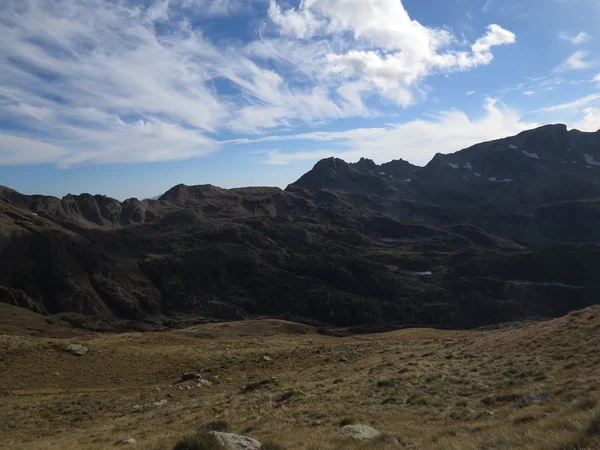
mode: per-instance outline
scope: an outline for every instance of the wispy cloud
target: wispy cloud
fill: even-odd
[[[495,5],[495,1],[493,0],[486,0],[482,8],[482,12],[487,13],[491,11]]]
[[[248,135],[280,132],[302,124],[317,124],[341,118],[376,116],[380,111],[366,100],[374,98],[406,107],[427,97],[425,81],[429,76],[469,70],[492,63],[494,47],[514,43],[517,36],[497,24],[491,24],[469,48],[446,28],[428,27],[411,18],[399,0],[327,0],[303,2],[295,9],[271,0],[253,42],[212,39],[206,36],[203,19],[242,12],[255,1],[229,0],[118,0],[24,0],[17,2],[0,2],[0,62],[0,120],[3,132],[0,144],[0,164],[26,164],[49,161],[65,168],[79,164],[177,160],[210,154],[222,148],[222,140],[233,133]]]
[[[527,96],[531,96],[535,94],[535,92],[531,90],[528,90],[522,93],[524,94],[522,95]]]
[[[554,69],[557,72],[562,72],[576,70],[582,70],[591,68],[593,65],[590,61],[586,60],[589,54],[589,53],[583,50],[578,50],[567,58],[567,59]]]
[[[480,142],[515,134],[536,124],[522,121],[520,115],[495,99],[486,99],[484,106],[484,113],[481,117],[471,118],[463,112],[455,110],[441,112],[430,118],[394,124],[381,128],[363,128],[337,132],[317,132],[293,135],[275,136],[257,140],[245,141],[240,143],[266,143],[280,141],[294,141],[337,142],[337,146],[328,150],[319,149],[314,151],[286,152],[277,148],[269,151],[266,163],[279,165],[292,163],[301,160],[312,160],[324,157],[335,156],[351,161],[367,156],[381,163],[392,159],[403,158],[417,164],[425,164],[438,152],[453,152]]]
[[[468,91],[464,94],[467,96],[471,96],[475,94],[477,92],[473,90],[472,91]]]
[[[590,40],[591,39],[590,35],[583,31],[582,31],[577,34],[573,35],[563,32],[559,32],[559,38],[563,40],[567,41],[573,44],[574,45],[580,45]]]
[[[600,94],[593,94],[577,99],[573,101],[551,106],[542,108],[535,111],[543,113],[561,111],[577,109],[587,105],[600,99]]]

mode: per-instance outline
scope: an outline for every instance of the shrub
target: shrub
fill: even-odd
[[[184,437],[175,444],[172,450],[223,450],[223,448],[215,437],[211,435],[206,432],[198,432],[200,433],[191,434]]]
[[[261,450],[285,450],[281,446],[275,443],[271,442],[267,442],[263,444],[260,446]]]
[[[227,432],[229,431],[229,423],[223,420],[219,420],[217,421],[213,421],[205,423],[203,423],[200,427],[200,431],[204,431],[206,432],[210,431]]]
[[[338,425],[340,428],[345,426],[354,424],[356,423],[354,419],[349,418],[345,418],[341,420]]]

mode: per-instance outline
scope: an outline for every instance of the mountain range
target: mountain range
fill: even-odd
[[[365,158],[353,164],[333,157],[319,161],[314,168],[284,190],[267,187],[224,189],[209,185],[174,187],[155,200],[129,199],[123,202],[100,195],[67,195],[61,199],[40,195],[23,195],[7,187],[0,187],[0,301],[22,307],[78,327],[98,330],[157,329],[205,321],[268,317],[286,318],[327,327],[352,327],[356,330],[422,325],[456,328],[470,328],[529,318],[552,317],[599,302],[600,278],[595,275],[600,259],[600,134],[568,130],[565,125],[549,125],[500,140],[482,143],[449,155],[438,154],[423,168],[400,159],[379,165]]]

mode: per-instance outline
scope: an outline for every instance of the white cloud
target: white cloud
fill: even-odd
[[[592,94],[587,96],[580,98],[570,102],[564,103],[543,108],[542,108],[534,112],[540,112],[544,113],[562,111],[573,110],[578,109],[591,103],[597,101],[595,100],[600,100],[600,94]]]
[[[41,142],[24,137],[16,136],[0,132],[0,161],[2,165],[12,165],[35,164],[54,162],[65,154],[65,151],[59,147],[50,143]]]
[[[600,74],[599,74],[595,76],[592,81],[600,83]]]
[[[361,94],[373,91],[404,106],[414,103],[420,81],[432,74],[471,69],[480,65],[489,64],[493,58],[491,51],[492,46],[514,43],[516,38],[513,33],[495,24],[488,26],[487,33],[473,44],[470,53],[450,48],[456,44],[456,38],[447,30],[426,27],[411,19],[399,0],[304,0],[298,8],[282,10],[275,0],[270,0],[270,17],[283,35],[292,35],[299,39],[323,39],[350,34],[355,40],[354,49],[344,52],[331,52],[324,57],[325,73],[339,77],[341,84],[361,80]]]
[[[270,1],[267,14],[270,21],[259,30],[259,39],[248,43],[211,40],[195,22],[207,16],[234,14],[254,3],[240,0],[123,0],[108,2],[101,0],[25,0],[0,4],[2,44],[0,48],[0,120],[21,131],[4,131],[0,164],[52,162],[64,167],[78,164],[173,160],[208,154],[220,148],[219,137],[222,132],[260,133],[341,118],[375,116],[380,113],[364,100],[375,93],[404,107],[426,97],[423,81],[430,75],[471,69],[492,62],[492,46],[515,42],[515,35],[497,25],[489,25],[486,34],[467,49],[446,29],[426,27],[411,18],[399,0],[303,0],[298,8],[283,9],[274,0]],[[8,151],[7,141],[20,151]]]
[[[591,38],[586,32],[582,31],[576,35],[570,35],[566,33],[562,32],[559,33],[559,38],[566,41],[570,42],[574,45],[580,45],[586,42]]]
[[[474,95],[477,92],[473,90],[474,91],[467,91],[465,95],[470,96]]]
[[[511,44],[516,42],[516,38],[515,34],[503,28],[496,24],[488,25],[488,31],[485,36],[477,40],[472,49],[475,54],[489,53],[491,47],[506,44]]]
[[[316,19],[310,10],[301,8],[300,10],[290,9],[286,11],[282,11],[279,5],[274,0],[270,0],[268,15],[271,20],[278,26],[281,33],[285,35],[295,36],[301,39],[311,37],[318,29],[323,27],[324,23]]]
[[[583,110],[584,118],[572,124],[572,128],[577,129],[581,131],[588,132],[595,132],[600,130],[600,108],[588,107]]]
[[[570,56],[563,62],[555,68],[555,71],[560,72],[575,70],[583,70],[592,67],[592,63],[586,60],[588,56],[588,52],[582,50],[578,50]]]
[[[535,94],[535,92],[531,90],[528,90],[524,92],[523,91],[523,95],[527,96],[531,96]]]
[[[494,99],[487,99],[484,108],[484,114],[478,118],[471,118],[461,111],[454,110],[441,112],[430,119],[424,119],[395,124],[382,128],[356,129],[339,132],[322,132],[283,136],[273,136],[265,139],[241,142],[248,143],[283,141],[298,141],[335,142],[343,144],[342,148],[323,150],[292,152],[284,152],[279,149],[273,150],[268,154],[267,164],[286,164],[301,160],[316,160],[323,157],[336,156],[352,162],[362,157],[371,158],[380,163],[395,159],[402,158],[419,165],[425,164],[438,152],[444,153],[457,151],[477,143],[493,139],[505,137],[535,126],[537,124],[523,122],[518,113]]]

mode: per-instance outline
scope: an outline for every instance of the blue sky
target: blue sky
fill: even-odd
[[[508,136],[538,125],[560,122],[585,131],[600,130],[600,2],[591,0],[307,0],[0,0],[0,183],[24,192],[57,195],[85,192],[105,194],[120,199],[158,195],[177,183],[234,187],[250,185],[287,186],[323,157],[338,156],[352,162],[364,155],[380,163],[399,158],[424,166],[436,152],[453,152],[481,141]]]

